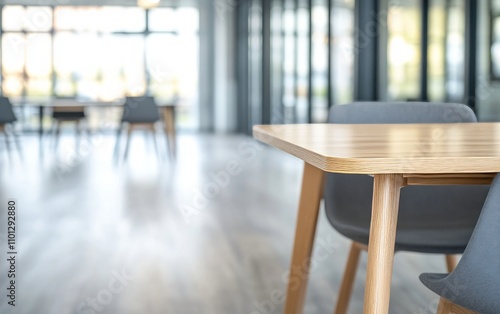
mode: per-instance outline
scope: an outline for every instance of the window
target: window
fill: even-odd
[[[420,59],[421,26],[420,3],[415,1],[404,0],[394,4],[390,3],[388,15],[388,77],[389,83],[388,90],[390,99],[405,100],[418,98],[420,89],[419,81],[420,75]]]
[[[2,10],[1,65],[2,78],[1,89],[3,94],[10,97],[30,97],[73,96],[87,100],[110,101],[125,97],[152,94],[160,101],[178,100],[180,107],[178,111],[178,122],[181,126],[196,127],[196,122],[191,112],[197,101],[198,88],[199,20],[198,8],[188,7],[170,8],[164,7],[147,10],[137,7],[101,6],[60,6],[56,7],[5,5]]]

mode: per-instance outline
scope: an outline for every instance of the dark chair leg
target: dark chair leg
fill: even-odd
[[[113,155],[116,160],[118,157],[119,150],[120,146],[121,135],[123,127],[123,124],[120,124],[118,127],[116,134],[116,138],[114,151]]]
[[[61,121],[60,120],[56,120],[55,129],[55,136],[54,149],[57,149],[59,144],[60,134]]]
[[[20,142],[19,136],[16,133],[14,129],[13,125],[10,125],[12,130],[11,131],[14,141],[14,146],[15,144],[18,153],[21,160],[23,160],[23,156],[21,147]]]
[[[125,151],[124,159],[126,160],[128,157],[130,143],[132,130],[133,129],[133,125],[128,125],[127,134],[126,144]]]

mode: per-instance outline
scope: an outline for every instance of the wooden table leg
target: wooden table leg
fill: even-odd
[[[403,175],[387,174],[389,175],[374,175],[374,186],[372,212],[368,253],[367,275],[364,302],[364,314],[387,314],[389,309],[390,293],[396,233],[397,222],[399,207],[400,189],[404,183]]]
[[[308,278],[312,252],[319,210],[320,201],[323,193],[323,186],[324,172],[321,170],[309,164],[305,163],[304,168],[302,185],[295,236],[286,300],[285,309],[285,314],[297,314],[302,313],[304,305]]]
[[[167,106],[163,108],[163,116],[166,135],[168,140],[167,144],[169,149],[172,156],[176,156],[176,141],[175,118],[175,106]]]

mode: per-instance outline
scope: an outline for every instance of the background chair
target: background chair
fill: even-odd
[[[21,156],[21,150],[19,142],[19,139],[16,134],[14,130],[13,125],[17,120],[13,110],[13,106],[9,99],[5,97],[0,97],[0,133],[3,133],[6,146],[10,152],[10,143],[9,134],[12,134],[17,149],[20,156]],[[7,129],[10,128],[10,130]]]
[[[447,254],[446,261],[450,272],[455,266],[453,254],[461,254],[466,246],[477,220],[488,191],[488,186],[411,186],[401,189],[400,206],[395,251]],[[365,175],[327,174],[324,194],[326,214],[333,227],[340,233],[353,241],[351,247],[339,294],[335,313],[346,313],[359,258],[361,252],[368,245],[373,189],[373,178]],[[329,123],[358,124],[391,123],[430,123],[477,122],[474,113],[465,105],[434,103],[379,103],[375,102],[333,106],[329,118]],[[446,140],[436,134],[436,141]],[[419,153],[417,146],[415,153]]]
[[[460,313],[475,313],[492,314],[500,312],[500,192],[500,175],[496,174],[476,227],[472,235],[469,243],[462,257],[455,270],[450,274],[422,274],[419,279],[431,290],[441,296],[441,299],[437,314]]]
[[[156,153],[158,153],[156,137],[155,138],[156,133],[155,124],[160,120],[159,109],[155,102],[153,97],[144,96],[142,97],[127,97],[124,106],[124,110],[120,125],[117,131],[117,138],[115,148],[115,156],[117,155],[119,148],[119,144],[121,133],[125,125],[127,125],[127,137],[125,151],[125,158],[127,158],[130,144],[130,140],[131,134],[134,128],[143,128],[152,132]]]
[[[75,123],[75,126],[78,136],[80,133],[81,122],[85,120],[85,110],[84,106],[78,105],[74,97],[58,97],[54,99],[54,106],[52,112],[52,117],[55,123],[55,128],[56,142],[55,146],[57,146],[59,140],[61,124],[66,122],[70,122]]]

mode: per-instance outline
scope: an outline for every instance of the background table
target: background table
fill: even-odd
[[[39,128],[38,131],[41,138],[43,135],[43,117],[45,108],[56,108],[54,107],[64,108],[69,111],[73,108],[77,109],[84,108],[88,108],[92,107],[97,108],[122,107],[124,104],[125,100],[104,102],[105,101],[81,101],[77,99],[55,99],[49,98],[51,99],[35,100],[14,100],[12,101],[20,106],[26,106],[37,107],[38,109]],[[168,145],[174,157],[176,153],[176,140],[175,117],[176,104],[172,103],[163,103],[158,105],[162,114],[162,118],[164,123],[164,129],[168,138]]]
[[[373,196],[364,309],[364,313],[388,313],[400,190],[405,185],[462,184],[490,184],[494,173],[500,172],[500,123],[465,123],[461,124],[377,124],[369,125],[325,124],[254,126],[253,132],[256,139],[296,156],[305,162],[291,267],[291,277],[294,269],[309,268],[308,263],[311,259],[320,202],[323,192],[324,173],[329,172],[353,174],[365,174],[374,176],[374,192]],[[288,285],[285,313],[290,314],[302,313],[307,285],[307,278],[297,276],[293,285]]]

